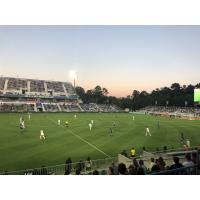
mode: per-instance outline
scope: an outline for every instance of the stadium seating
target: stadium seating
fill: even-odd
[[[34,95],[32,94],[39,95],[49,95],[54,96],[54,93],[59,96],[60,95],[70,96],[75,95],[75,92],[73,87],[71,83],[67,82],[51,81],[40,80],[32,79],[10,78],[12,77],[0,77],[0,92],[6,94],[21,94],[25,92],[28,95]],[[76,97],[77,99],[77,96],[73,96]]]
[[[42,93],[40,92],[45,92],[44,83],[44,81],[36,80],[31,80],[30,83],[30,92],[37,92]]]
[[[5,103],[1,103],[0,106],[0,112],[34,112],[34,105],[32,104],[19,104],[11,103],[7,104]]]
[[[81,112],[81,111],[80,107],[76,104],[62,104],[64,105],[60,105],[62,111],[71,112]]]
[[[57,104],[50,104],[52,103],[48,104],[47,103],[43,104],[43,105],[45,109],[45,111],[50,112],[58,112],[59,110],[59,108]]]
[[[26,89],[27,89],[27,80],[20,79],[10,78],[8,79],[7,88],[9,90],[20,90],[21,88]]]
[[[199,107],[193,108],[195,107],[173,107],[157,106],[150,106],[143,108],[139,110],[139,112],[143,112],[151,114],[164,115],[162,114],[169,115],[176,117],[184,117],[184,116],[189,118],[190,117],[200,117],[200,109]]]
[[[47,86],[48,91],[49,90],[53,90],[55,92],[60,93],[64,93],[64,89],[63,84],[62,82],[50,82],[48,81],[46,82]]]
[[[79,102],[81,102],[75,92],[74,88],[71,83],[67,82],[54,81],[50,81],[31,79],[26,79],[7,77],[0,77],[0,102],[2,102],[1,109],[0,107],[0,112],[35,112],[95,112],[121,112],[120,108],[114,105],[110,105],[106,104],[98,105],[96,103],[82,104],[80,106]]]
[[[99,112],[100,110],[97,104],[93,103],[88,103],[90,104],[83,104],[81,105],[82,109],[86,112]]]

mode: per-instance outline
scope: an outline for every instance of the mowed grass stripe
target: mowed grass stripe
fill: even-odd
[[[87,144],[91,147],[103,154],[107,157],[109,158],[112,156],[110,156],[106,153],[91,143],[84,139],[82,137],[75,133],[71,130],[68,128],[66,130],[66,126],[65,128],[64,125],[61,124],[59,127],[61,127],[65,130],[70,133],[74,136]],[[58,126],[57,123],[53,120],[47,117],[46,118],[57,126]]]

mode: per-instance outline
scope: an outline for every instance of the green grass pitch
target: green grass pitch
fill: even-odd
[[[120,152],[125,149],[128,150],[134,146],[138,152],[144,145],[147,150],[155,151],[157,147],[161,149],[164,146],[172,147],[176,148],[181,146],[179,141],[181,132],[183,132],[186,138],[190,138],[192,147],[200,144],[200,121],[193,121],[167,118],[144,115],[134,114],[135,120],[132,119],[132,114],[125,113],[121,114],[101,113],[87,113],[77,114],[77,119],[74,119],[74,113],[45,113],[41,114],[33,113],[31,116],[31,120],[28,119],[28,115],[24,114],[26,125],[26,131],[21,135],[19,128],[19,114],[11,113],[9,114],[0,114],[0,171],[8,170],[9,171],[40,167],[43,165],[47,166],[52,165],[63,164],[68,157],[71,157],[73,161],[85,160],[88,155],[93,159],[97,159],[116,156]],[[39,140],[40,130],[42,129],[47,136],[47,138],[44,144]],[[112,122],[116,122],[117,126],[113,132],[113,136],[109,136],[109,127],[112,127]],[[69,128],[57,125],[57,120],[60,119],[63,125],[66,120],[69,122]],[[145,137],[145,128],[149,126],[152,136]],[[94,120],[94,127],[90,133],[88,124],[92,120]],[[160,128],[157,125],[159,120]]]

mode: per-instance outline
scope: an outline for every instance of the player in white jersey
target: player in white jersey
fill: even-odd
[[[135,116],[132,117],[133,121],[135,120]]]
[[[45,138],[46,140],[44,133],[44,131],[42,130],[40,130],[40,140],[44,142]]]
[[[22,128],[25,129],[25,121],[23,120],[21,124],[22,124]]]
[[[29,121],[31,118],[31,114],[29,112],[28,115]]]
[[[91,120],[92,127],[94,124],[94,120]]]
[[[20,124],[20,129],[22,134],[25,128],[25,123],[23,119],[22,120]]]
[[[74,113],[74,119],[78,118],[77,117],[76,113],[75,115]]]
[[[21,124],[23,120],[22,115],[20,118],[20,124]]]
[[[92,125],[93,124],[89,123],[89,128],[91,132],[92,126]]]
[[[146,136],[149,136],[147,135],[151,136],[151,134],[149,128],[146,128]]]
[[[190,140],[188,139],[186,139],[186,144],[189,149],[190,147]]]
[[[61,120],[58,120],[58,124],[60,127],[61,121]]]

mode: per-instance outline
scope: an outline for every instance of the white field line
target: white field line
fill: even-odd
[[[66,128],[62,125],[59,126],[61,127],[66,130],[71,134],[79,139],[87,144],[101,153],[105,155],[110,158],[112,157],[110,156],[103,151],[101,150],[97,147],[86,140],[84,139],[83,138],[72,131],[68,129],[65,129]],[[56,121],[55,123],[52,119],[45,117],[52,122],[57,125]]]

